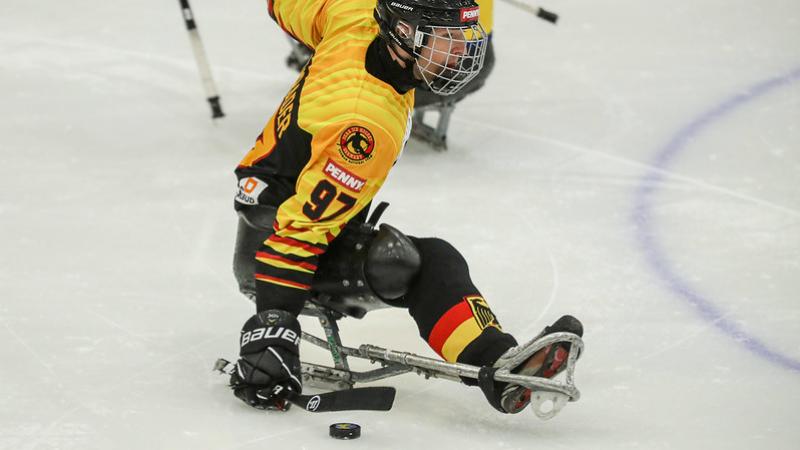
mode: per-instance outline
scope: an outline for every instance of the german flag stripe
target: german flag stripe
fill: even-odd
[[[287,287],[304,290],[310,290],[311,286],[304,284],[291,281],[272,276],[261,274],[256,273],[255,276],[256,280],[270,283],[282,286]]]
[[[315,255],[320,255],[326,252],[327,246],[317,245],[312,244],[287,237],[283,237],[272,234],[267,240],[265,244],[269,246],[272,243],[282,244],[289,247],[302,250]],[[274,249],[280,252],[280,248],[272,247]]]
[[[456,362],[459,356],[468,345],[480,336],[483,331],[475,320],[466,320],[454,330],[444,343],[441,350],[441,356],[447,361],[452,362]]]
[[[430,347],[440,355],[444,357],[442,350],[446,342],[458,327],[468,320],[473,319],[473,315],[471,309],[466,301],[461,301],[446,312],[435,324],[427,340]],[[477,324],[474,320],[472,322]]]
[[[284,257],[264,252],[256,252],[256,259],[266,264],[275,265],[275,263],[280,263],[276,267],[292,269],[295,268],[311,273],[315,272],[317,270],[317,266],[311,263],[295,261]]]

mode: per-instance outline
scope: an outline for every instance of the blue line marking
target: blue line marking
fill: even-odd
[[[652,228],[653,220],[651,212],[653,194],[659,189],[664,178],[663,170],[671,164],[686,147],[690,140],[718,121],[738,108],[766,94],[800,80],[800,66],[787,74],[755,84],[742,93],[731,97],[697,117],[672,136],[668,143],[659,149],[652,163],[656,169],[649,172],[641,181],[636,191],[632,217],[636,230],[636,237],[648,263],[658,276],[666,282],[668,289],[695,307],[703,319],[708,321],[754,354],[789,370],[800,372],[800,361],[770,348],[757,338],[749,334],[726,316],[713,302],[696,291],[673,267],[666,253],[657,240]]]

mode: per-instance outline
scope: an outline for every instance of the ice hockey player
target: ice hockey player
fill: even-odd
[[[567,344],[552,344],[515,367],[503,367],[519,348],[513,336],[503,331],[488,304],[471,281],[466,261],[454,247],[442,239],[409,237],[385,223],[378,230],[363,226],[371,201],[400,154],[408,137],[415,87],[423,85],[438,95],[454,95],[480,73],[488,41],[479,23],[479,6],[472,0],[376,0],[333,0],[271,0],[268,4],[270,17],[315,53],[236,170],[239,185],[234,204],[240,217],[233,268],[241,291],[253,299],[258,313],[245,322],[241,332],[239,359],[229,382],[236,396],[248,404],[261,409],[286,409],[286,391],[302,392],[299,355],[300,327],[297,317],[311,297],[337,287],[336,295],[355,298],[370,294],[390,305],[408,309],[423,339],[446,361],[507,368],[517,373],[551,377],[564,368]],[[530,389],[497,384],[483,390],[492,406],[505,413],[517,413],[529,403]],[[581,323],[566,315],[542,332],[568,331],[582,335]],[[347,283],[347,273],[366,272],[366,283]]]
[[[480,14],[479,23],[487,35],[487,45],[483,65],[478,75],[456,93],[445,96],[437,94],[427,89],[425,85],[420,86],[415,93],[415,108],[413,116],[412,136],[431,145],[434,149],[442,150],[447,148],[447,133],[451,116],[457,103],[478,90],[483,86],[494,68],[495,56],[492,40],[493,24],[493,0],[475,0],[480,8]],[[290,53],[286,60],[288,66],[300,71],[312,56],[312,50],[295,40],[289,37],[291,49]],[[427,116],[435,118],[435,123],[426,123],[425,116],[430,112],[434,114]]]

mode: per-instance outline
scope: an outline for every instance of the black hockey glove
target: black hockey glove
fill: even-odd
[[[237,397],[253,407],[260,409],[268,409],[287,410],[290,404],[286,401],[289,391],[299,394],[303,391],[300,379],[301,367],[299,357],[299,344],[301,332],[299,322],[291,313],[280,310],[267,310],[253,316],[243,326],[240,339],[240,357],[230,378],[230,385]]]

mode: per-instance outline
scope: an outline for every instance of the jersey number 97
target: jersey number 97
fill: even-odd
[[[356,204],[356,199],[342,192],[340,193],[332,183],[323,179],[316,186],[313,190],[310,195],[309,201],[303,205],[303,212],[307,217],[313,221],[318,221],[328,209],[335,200],[343,205],[337,210],[329,216],[326,217],[322,220],[333,220],[351,209]]]

